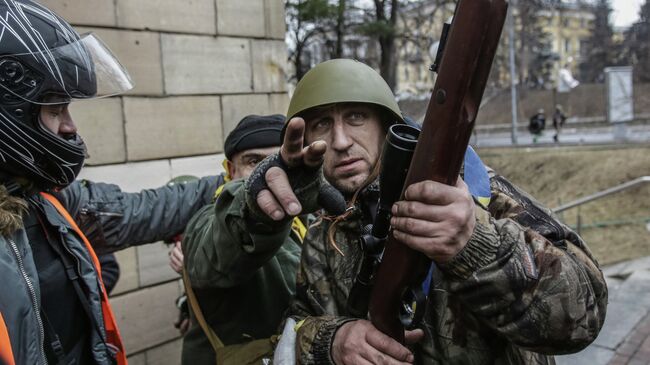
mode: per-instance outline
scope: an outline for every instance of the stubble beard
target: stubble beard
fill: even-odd
[[[368,178],[368,173],[364,173],[348,176],[341,178],[331,178],[325,175],[326,180],[333,186],[338,190],[345,196],[349,198],[357,191]]]

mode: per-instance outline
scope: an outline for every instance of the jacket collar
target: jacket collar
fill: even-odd
[[[26,201],[20,197],[10,195],[5,185],[0,185],[0,234],[5,235],[10,235],[23,228],[23,215],[27,212],[28,206]]]

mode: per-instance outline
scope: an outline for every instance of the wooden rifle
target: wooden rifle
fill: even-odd
[[[491,68],[507,13],[507,0],[458,0],[452,23],[444,29],[435,64],[430,68],[438,74],[401,195],[403,200],[406,187],[428,179],[454,186],[457,181]],[[404,343],[404,329],[416,326],[414,319],[421,318],[426,306],[421,299],[413,312],[408,308],[413,299],[409,295],[417,292],[431,265],[431,260],[423,254],[408,247],[396,239],[391,232],[387,238],[381,261],[374,276],[369,305],[370,319],[374,326],[400,343]]]

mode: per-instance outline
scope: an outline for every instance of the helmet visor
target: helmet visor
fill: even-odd
[[[105,97],[123,93],[133,88],[133,83],[127,71],[103,42],[94,33],[88,33],[81,36],[78,40],[53,49],[38,50],[34,52],[12,55],[0,60],[0,87],[17,97],[32,103],[44,105],[66,103],[75,100]]]

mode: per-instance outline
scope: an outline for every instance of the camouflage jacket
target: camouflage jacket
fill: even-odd
[[[486,208],[477,203],[475,231],[465,248],[447,264],[435,266],[423,329],[426,337],[414,348],[417,364],[554,364],[553,355],[578,352],[595,339],[604,321],[607,301],[606,283],[596,261],[580,237],[553,217],[550,211],[502,177],[490,172],[491,200]],[[361,224],[370,223],[363,204],[358,204],[348,219],[338,224],[334,232],[335,241],[344,254],[339,254],[328,242],[329,220],[310,229],[304,243],[300,268],[297,280],[297,297],[292,306],[292,312],[298,321],[296,345],[297,359],[300,364],[333,364],[330,352],[334,334],[339,326],[351,319],[346,312],[346,303],[362,254],[358,242]],[[361,194],[361,202],[374,201],[376,193],[371,187]]]

